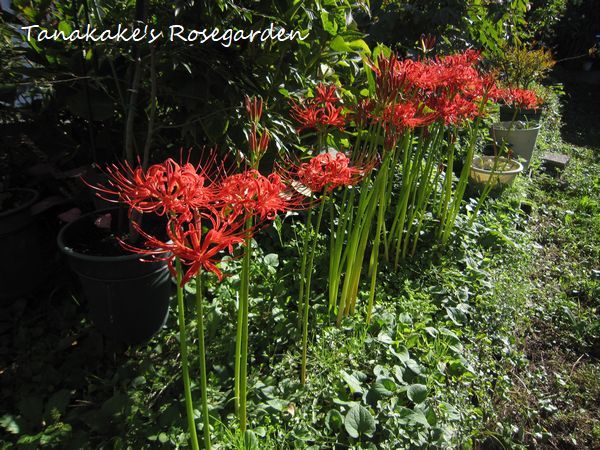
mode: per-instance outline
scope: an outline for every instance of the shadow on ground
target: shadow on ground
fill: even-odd
[[[570,70],[558,68],[555,72],[555,76],[563,85],[565,93],[563,115],[563,126],[561,133],[564,140],[569,143],[579,146],[593,147],[600,150],[600,71],[588,72]]]

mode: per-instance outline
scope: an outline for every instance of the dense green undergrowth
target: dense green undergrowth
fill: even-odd
[[[550,175],[535,161],[529,177],[523,176],[513,188],[490,200],[471,225],[468,214],[461,216],[451,245],[444,250],[427,245],[396,272],[382,264],[373,319],[368,327],[360,313],[336,328],[328,313],[325,299],[326,259],[317,260],[314,283],[308,381],[304,388],[299,383],[300,340],[295,290],[298,267],[297,249],[302,217],[288,216],[290,235],[280,236],[275,226],[259,244],[252,269],[254,281],[250,312],[249,429],[245,436],[234,433],[231,355],[235,349],[236,275],[217,285],[215,279],[208,283],[207,329],[210,414],[215,419],[214,440],[222,448],[383,448],[600,448],[600,331],[599,308],[600,165],[596,148],[575,146],[559,140],[556,125],[548,125],[537,153],[553,150],[573,156],[564,174]],[[84,318],[78,293],[66,279],[58,288],[36,299],[23,299],[3,308],[0,385],[3,409],[0,424],[1,448],[162,448],[187,447],[175,317],[171,317],[167,328],[145,346],[128,348],[103,339]],[[199,399],[199,383],[193,392]]]

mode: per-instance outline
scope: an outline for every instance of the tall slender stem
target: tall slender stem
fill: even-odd
[[[247,370],[248,348],[248,315],[250,268],[252,249],[251,243],[252,239],[249,235],[245,243],[245,252],[242,263],[242,270],[240,280],[240,292],[238,310],[238,324],[236,340],[235,379],[235,385],[236,407],[241,431],[245,431],[247,423],[246,399],[247,393]],[[252,229],[252,217],[246,220],[246,230]]]
[[[194,417],[189,370],[188,350],[187,341],[187,334],[186,330],[183,289],[181,285],[182,273],[180,260],[176,258],[177,297],[178,307],[178,313],[180,350],[182,361],[182,374],[184,385],[184,392],[186,411],[191,442],[193,450],[199,450],[199,447]]]
[[[312,234],[312,225],[310,230],[311,232],[312,243],[307,267],[304,305],[302,329],[302,347],[301,380],[301,384],[304,385],[306,381],[307,350],[309,311],[310,291],[316,245],[325,204],[327,201],[327,197],[324,193],[319,209],[316,226],[314,230],[314,237]],[[308,224],[313,223],[309,219]]]
[[[310,237],[305,237],[303,240],[303,245],[301,257],[300,277],[300,281],[298,299],[298,329],[301,330],[302,318],[302,313],[304,294],[305,287],[306,281],[306,266]],[[310,233],[311,220],[312,212],[312,207],[307,212],[305,227],[305,233]]]
[[[207,450],[211,450],[210,426],[209,419],[207,393],[207,383],[206,356],[204,337],[203,298],[202,278],[201,271],[200,269],[196,275],[196,303],[197,325],[200,356],[200,372],[201,394],[202,408],[203,428],[205,447]]]

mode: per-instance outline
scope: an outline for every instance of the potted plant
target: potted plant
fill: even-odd
[[[490,57],[490,63],[499,71],[499,75],[504,84],[512,89],[532,90],[537,91],[544,89],[539,83],[544,79],[555,64],[551,52],[543,48],[535,49],[521,44],[511,45],[507,43]],[[542,108],[517,108],[508,102],[500,106],[500,121],[540,121],[542,113]]]
[[[478,188],[489,186],[490,191],[492,189],[504,188],[512,183],[519,173],[523,172],[523,166],[519,161],[502,156],[480,156],[476,155],[473,159],[470,171],[470,181]]]
[[[139,255],[129,253],[121,248],[119,241],[126,238],[119,232],[119,215],[123,213],[118,209],[109,209],[85,214],[62,228],[57,238],[58,247],[66,255],[70,267],[78,275],[84,295],[89,303],[90,316],[96,327],[109,337],[132,344],[146,341],[162,328],[168,317],[170,296],[172,288],[169,272],[165,261],[158,259],[153,262],[140,262]]]
[[[512,117],[509,121],[501,121],[492,125],[490,132],[492,138],[496,145],[506,144],[510,146],[515,155],[524,160],[523,168],[527,169],[531,160],[540,128],[540,123],[536,121],[520,120],[516,120],[519,115],[520,111],[529,110],[535,110],[541,105],[541,100],[534,91],[523,89],[517,89],[510,88],[500,91],[499,96],[503,99],[505,103],[511,106],[514,110]]]

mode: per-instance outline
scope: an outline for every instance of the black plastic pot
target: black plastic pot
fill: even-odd
[[[41,253],[41,231],[30,211],[31,206],[37,201],[39,193],[32,189],[9,189],[8,193],[21,197],[19,206],[0,212],[0,247],[2,251],[2,258],[0,258],[0,300],[9,300],[28,294],[43,281],[43,259]]]
[[[62,228],[57,239],[60,250],[67,256],[70,267],[79,277],[84,295],[89,303],[90,316],[97,328],[107,336],[128,343],[133,344],[145,342],[158,332],[166,322],[169,310],[169,301],[172,288],[170,274],[165,261],[147,262],[140,261],[140,254],[128,254],[120,256],[100,256],[86,254],[73,250],[73,239],[88,227],[92,231],[97,217],[108,212],[106,210],[85,215]]]
[[[538,124],[541,119],[543,110],[542,108],[532,109],[523,109],[518,112],[515,118],[515,108],[504,105],[500,105],[500,121],[505,122],[509,122],[513,120],[513,116],[515,121],[537,122]]]

